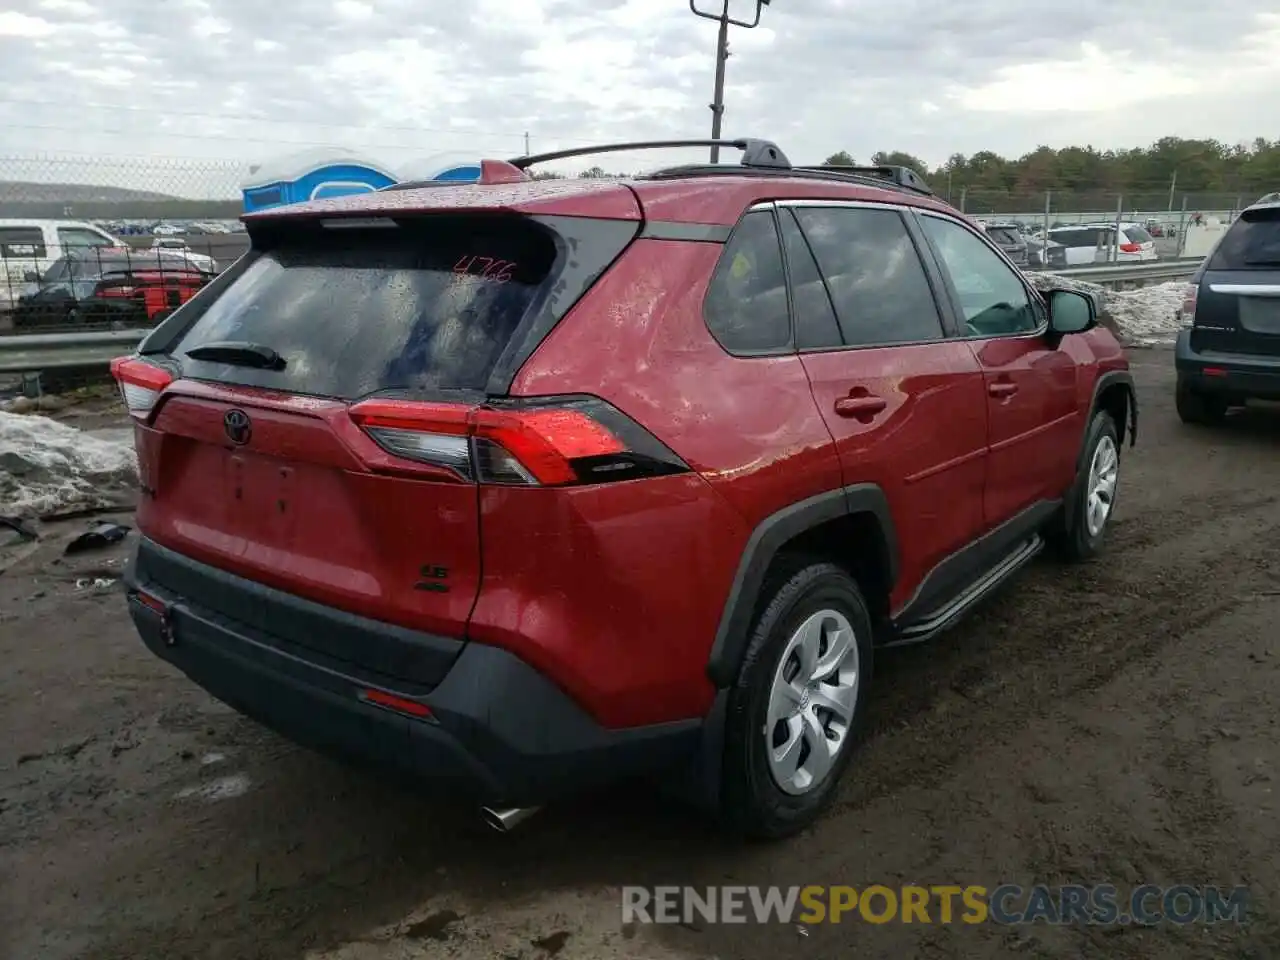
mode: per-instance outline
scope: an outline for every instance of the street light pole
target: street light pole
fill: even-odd
[[[700,17],[717,21],[719,25],[717,42],[715,83],[712,103],[710,107],[712,114],[711,139],[716,140],[721,139],[724,108],[724,87],[726,62],[729,57],[728,42],[728,29],[730,24],[752,30],[759,25],[763,6],[768,5],[771,0],[755,0],[755,15],[751,21],[733,19],[729,14],[730,0],[720,0],[721,8],[719,14],[697,9],[696,0],[689,0],[690,11]],[[719,146],[712,146],[710,152],[710,162],[715,165],[719,160]]]
[[[721,139],[724,108],[724,85],[727,60],[729,56],[728,45],[728,0],[723,0],[724,10],[719,22],[716,59],[715,84],[711,107],[712,117],[711,139],[717,140]],[[719,146],[711,146],[710,163],[717,164],[719,160]]]

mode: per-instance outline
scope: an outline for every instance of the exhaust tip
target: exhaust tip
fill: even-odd
[[[481,816],[486,825],[500,833],[507,833],[541,809],[537,807],[516,808],[503,808],[497,809],[485,807],[481,809]]]

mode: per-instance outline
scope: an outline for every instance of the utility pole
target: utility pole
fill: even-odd
[[[530,134],[526,131],[524,134],[524,152],[526,156],[531,156],[530,141]]]
[[[1171,182],[1169,190],[1168,209],[1169,213],[1173,211],[1175,188],[1176,190],[1177,176],[1177,171],[1175,170],[1172,176]]]
[[[717,140],[721,139],[724,108],[725,65],[730,55],[728,47],[728,29],[730,25],[752,30],[759,25],[763,7],[769,4],[772,0],[752,0],[755,4],[755,15],[751,21],[734,19],[729,15],[730,0],[720,0],[720,13],[713,13],[698,9],[695,0],[689,0],[690,11],[699,17],[717,21],[719,25],[717,41],[715,83],[711,105],[712,117],[711,139]],[[715,165],[719,160],[719,146],[711,146],[710,161]]]

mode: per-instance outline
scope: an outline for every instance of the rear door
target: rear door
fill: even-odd
[[[1190,345],[1193,350],[1254,355],[1280,356],[1280,205],[1246,210],[1229,229],[1209,257],[1201,278]]]
[[[780,207],[781,221],[795,308],[797,344],[821,413],[836,443],[845,484],[875,483],[888,497],[902,554],[902,574],[892,604],[899,607],[934,566],[976,538],[983,524],[982,494],[987,431],[984,388],[980,368],[964,343],[948,337],[937,301],[907,220],[899,209],[881,206],[798,203]]]
[[[955,219],[922,212],[919,220],[948,279],[968,344],[981,366],[985,385],[989,443],[983,513],[987,527],[994,527],[1038,503],[1059,497],[1071,480],[1083,425],[1077,401],[1077,368],[1072,356],[1047,342],[1047,313],[1020,277],[979,234]]]
[[[480,567],[478,488],[470,479],[470,447],[466,436],[407,432],[391,422],[372,432],[358,428],[348,409],[358,399],[416,400],[440,405],[441,415],[457,416],[484,397],[488,380],[517,342],[536,334],[529,325],[562,314],[585,289],[574,265],[610,261],[634,234],[634,225],[572,218],[445,214],[353,224],[297,219],[261,225],[250,255],[157,329],[142,346],[143,355],[180,368],[180,378],[167,389],[150,424],[137,427],[147,494],[137,516],[144,535],[208,564],[342,610],[407,627],[461,638],[477,592]],[[573,236],[573,223],[623,227],[607,236],[585,226]],[[251,361],[252,351],[268,352],[280,361]],[[590,255],[568,252],[592,240]]]

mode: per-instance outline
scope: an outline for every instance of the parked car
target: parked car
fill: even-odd
[[[68,254],[87,249],[122,246],[121,241],[100,228],[83,221],[26,219],[0,219],[0,309],[11,307],[28,285],[38,280],[56,260]]]
[[[1066,247],[1043,238],[1030,238],[1026,239],[1028,265],[1032,267],[1040,267],[1057,268],[1066,266]]]
[[[852,759],[879,648],[925,640],[945,629],[1051,543],[1072,560],[1097,553],[1116,497],[1122,443],[1133,438],[1137,411],[1126,356],[1086,295],[1060,290],[1042,297],[992,240],[904,168],[794,169],[775,144],[742,140],[742,165],[687,165],[628,180],[533,181],[522,166],[487,160],[477,185],[414,187],[289,205],[246,217],[251,251],[112,367],[134,421],[141,477],[137,551],[128,576],[127,605],[146,646],[226,703],[301,742],[434,781],[437,789],[485,805],[492,823],[509,825],[555,797],[630,775],[649,774],[718,811],[737,832],[781,837],[814,821]]]
[[[1014,264],[1024,267],[1028,265],[1028,245],[1019,227],[1015,223],[995,222],[986,222],[985,231],[995,244],[1000,247]]]
[[[1071,266],[1102,262],[1124,262],[1147,261],[1159,259],[1153,238],[1142,225],[1131,222],[1121,222],[1119,226],[1121,237],[1117,250],[1116,245],[1116,223],[1094,223],[1049,229],[1048,239],[1064,248],[1065,266]]]
[[[151,246],[152,251],[159,254],[180,257],[192,264],[202,271],[211,273],[217,271],[217,265],[215,260],[212,256],[198,253],[190,249],[188,242],[180,237],[173,237],[155,236]]]
[[[1221,423],[1230,408],[1252,399],[1280,400],[1280,198],[1248,207],[1219,241],[1189,282],[1181,311],[1184,327],[1178,335],[1175,352],[1177,409],[1182,421],[1191,424]]]
[[[129,327],[141,327],[157,323],[192,297],[212,279],[212,274],[170,257],[133,251],[126,248],[103,248],[93,251],[81,251],[59,258],[29,290],[18,298],[13,311],[14,328],[32,328],[84,324],[106,324]]]

